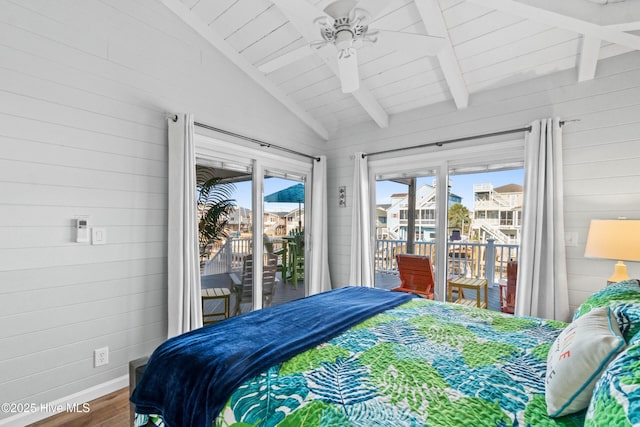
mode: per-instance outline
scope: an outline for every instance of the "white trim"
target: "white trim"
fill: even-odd
[[[253,219],[252,230],[254,238],[252,239],[253,267],[253,308],[257,310],[262,308],[263,300],[263,282],[257,278],[263,278],[263,263],[258,261],[263,259],[264,245],[263,237],[264,229],[263,219],[264,217],[264,169],[260,160],[255,158],[253,169],[252,202]]]
[[[415,176],[414,172],[420,172],[437,168],[441,161],[447,161],[448,168],[482,164],[524,161],[524,149],[525,133],[523,132],[522,137],[518,139],[492,143],[469,142],[465,144],[461,143],[454,148],[446,148],[435,147],[428,149],[413,149],[388,155],[388,157],[375,158],[369,161],[370,172],[375,176],[384,176],[401,171],[408,177]]]
[[[106,382],[89,388],[49,403],[37,404],[35,412],[22,413],[6,418],[0,420],[0,426],[8,426],[27,425],[39,421],[65,411],[57,411],[48,412],[42,411],[42,409],[53,408],[64,408],[71,407],[85,403],[126,387],[130,384],[128,374]]]
[[[209,159],[227,161],[234,164],[246,166],[253,168],[253,159],[260,159],[264,169],[283,171],[308,176],[312,169],[311,162],[315,160],[300,160],[283,156],[282,153],[275,153],[272,151],[266,151],[256,148],[244,146],[233,142],[196,133],[195,135],[196,155],[196,163]]]
[[[436,244],[436,258],[435,263],[436,267],[435,276],[434,299],[441,301],[446,301],[446,289],[448,266],[448,229],[447,225],[448,219],[448,187],[449,183],[448,178],[448,173],[449,165],[447,160],[442,160],[437,168],[436,179],[436,242],[445,242],[445,244]]]

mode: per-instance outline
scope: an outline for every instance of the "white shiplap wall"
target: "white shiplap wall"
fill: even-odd
[[[127,375],[127,361],[150,353],[166,336],[167,149],[165,112],[191,111],[199,121],[307,152],[317,152],[322,145],[314,133],[233,66],[156,0],[60,0],[53,2],[38,0],[0,0],[0,402],[48,403]],[[88,214],[91,226],[106,228],[107,244],[98,247],[74,242],[73,217]],[[109,365],[93,368],[93,349],[109,345]],[[11,415],[3,412],[0,422]]]
[[[596,80],[577,84],[575,69],[500,89],[474,94],[467,110],[456,111],[449,102],[391,117],[389,128],[381,130],[370,124],[363,124],[342,130],[328,146],[329,194],[337,194],[338,186],[347,185],[347,209],[339,209],[330,197],[329,209],[331,274],[334,287],[347,285],[349,274],[353,154],[357,151],[371,152],[476,134],[521,127],[538,118],[559,116],[565,119],[580,118],[580,122],[566,124],[564,132],[564,176],[566,232],[578,232],[578,247],[567,247],[568,276],[571,306],[575,307],[593,291],[602,287],[613,270],[613,261],[585,259],[583,253],[589,222],[593,218],[640,217],[640,86],[640,53],[634,52],[599,62]],[[640,264],[630,262],[628,266],[631,277],[640,277]]]

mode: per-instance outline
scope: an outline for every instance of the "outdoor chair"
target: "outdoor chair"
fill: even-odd
[[[252,303],[253,299],[253,268],[254,262],[252,253],[244,257],[243,264],[243,269],[240,277],[234,273],[230,274],[232,282],[232,291],[235,296],[234,315],[239,315],[241,312],[241,304],[246,303]],[[272,253],[264,253],[265,261],[263,267],[263,281],[262,285],[263,301],[263,308],[271,306],[276,287],[276,275],[278,256]]]
[[[429,299],[434,299],[434,277],[430,257],[405,254],[396,254],[396,261],[401,281],[401,285],[391,290],[417,294]]]
[[[517,277],[518,263],[515,261],[511,261],[507,263],[507,279],[506,283],[500,283],[500,301],[501,311],[507,313],[514,314],[515,308],[516,287],[517,281]]]
[[[298,281],[304,280],[304,268],[305,264],[304,253],[304,233],[300,231],[291,234],[288,245],[288,275],[284,276],[293,284],[296,290],[298,287]]]

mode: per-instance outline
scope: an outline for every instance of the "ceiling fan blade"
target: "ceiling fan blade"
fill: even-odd
[[[384,48],[398,50],[398,49],[407,48],[417,50],[431,56],[437,55],[444,46],[445,40],[443,37],[439,37],[413,33],[384,30],[376,30],[374,32],[378,34],[378,38],[375,44]]]
[[[357,50],[353,48],[348,48],[338,53],[338,58],[337,62],[338,66],[338,74],[340,79],[342,92],[345,93],[351,93],[357,91],[359,88],[359,74],[357,56]]]
[[[353,8],[358,4],[358,0],[338,0],[331,3],[324,8],[324,12],[328,15],[335,19],[343,17],[348,16]]]
[[[318,54],[339,79],[341,84],[341,89],[343,93],[350,93],[359,90],[359,75],[357,57],[357,52],[355,48],[349,48],[349,58],[342,52],[337,50],[333,44],[329,44],[317,50]]]
[[[321,10],[307,1],[295,0],[271,0],[283,13],[290,22],[302,35],[309,43],[316,41],[322,40],[318,27],[313,24],[318,18],[326,17],[327,19],[331,19]]]

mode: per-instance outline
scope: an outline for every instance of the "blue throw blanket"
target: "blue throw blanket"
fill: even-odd
[[[171,427],[186,426],[203,426],[210,427],[235,389],[244,382],[271,367],[320,344],[374,315],[410,300],[413,295],[377,289],[360,287],[346,287],[319,294],[281,305],[252,312],[186,333],[168,340],[156,349],[149,360],[143,376],[131,397],[138,413],[162,415],[166,424]]]

